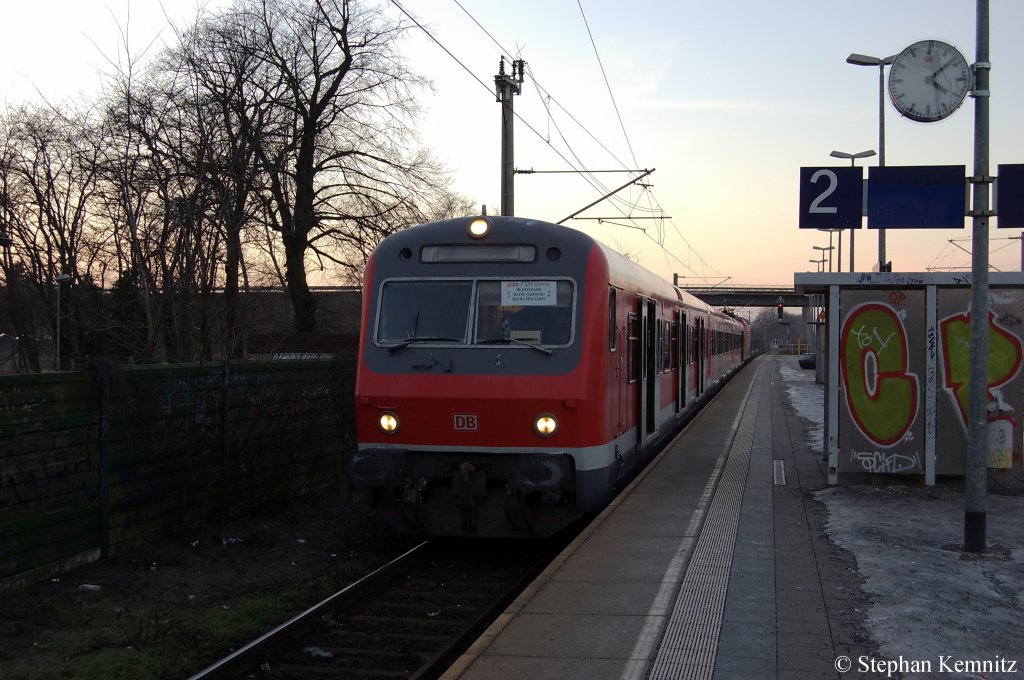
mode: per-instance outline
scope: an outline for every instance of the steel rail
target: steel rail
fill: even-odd
[[[521,574],[493,603],[470,621],[447,643],[422,666],[411,675],[408,680],[432,680],[438,677],[480,636],[502,611],[550,564],[554,556],[549,551]],[[553,550],[556,556],[564,547],[560,541],[558,549]]]
[[[351,593],[358,590],[403,566],[406,561],[416,555],[428,545],[429,541],[424,541],[400,556],[294,617],[196,674],[188,680],[217,680],[230,677],[251,668],[266,651],[304,632],[314,625],[322,613],[332,610],[337,604]]]

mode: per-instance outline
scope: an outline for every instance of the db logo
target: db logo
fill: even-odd
[[[459,431],[476,431],[478,428],[478,415],[458,414],[454,414],[453,417],[454,430]]]

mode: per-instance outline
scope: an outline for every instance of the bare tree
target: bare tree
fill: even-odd
[[[202,17],[192,28],[178,33],[179,45],[167,52],[161,69],[178,74],[180,86],[188,91],[178,102],[187,106],[209,131],[206,152],[199,163],[188,163],[190,171],[208,187],[213,203],[211,217],[217,226],[224,242],[223,282],[225,309],[225,351],[228,356],[239,356],[241,350],[238,294],[244,270],[244,236],[259,220],[259,193],[265,186],[265,173],[256,161],[258,141],[270,127],[273,108],[268,92],[257,86],[266,79],[259,72],[267,68],[251,49],[240,49],[245,37],[238,34],[239,27],[216,16]]]
[[[233,194],[234,188],[249,175],[242,163],[230,161],[232,129],[226,128],[216,103],[197,79],[189,43],[168,50],[141,77],[134,76],[130,67],[117,73],[109,82],[106,123],[107,156],[103,166],[108,209],[117,234],[124,276],[120,290],[124,300],[129,287],[136,285],[148,327],[146,357],[153,357],[158,340],[169,359],[178,361],[202,359],[217,355],[239,356],[240,346],[236,315],[238,264],[242,253],[238,234],[244,218],[230,215],[238,201]],[[221,325],[214,299],[214,292],[227,280],[229,321]]]
[[[325,227],[310,241],[319,261],[328,260],[340,270],[340,279],[351,285],[362,285],[363,273],[371,253],[384,238],[411,225],[473,214],[475,204],[469,199],[437,188],[420,192],[424,204],[408,201],[389,206],[376,204],[372,195],[357,196],[352,199],[357,203],[366,202],[370,205],[347,216],[321,215],[321,222]],[[331,249],[319,247],[321,242],[332,243]]]
[[[65,337],[58,338],[58,315],[56,287],[66,276],[72,284],[80,281],[92,252],[97,252],[104,238],[89,229],[87,217],[95,186],[94,160],[97,153],[94,131],[87,114],[62,113],[44,105],[10,109],[3,118],[0,145],[2,149],[0,177],[5,232],[18,262],[5,262],[4,272],[9,294],[16,292],[20,299],[10,299],[12,317],[21,325],[16,329],[23,344],[30,343],[35,347],[26,358],[33,370],[40,370],[38,347],[43,340],[42,329],[48,325],[51,337],[62,343]],[[45,322],[38,315],[16,307],[27,302],[46,309]],[[67,335],[67,325],[59,335]]]
[[[427,155],[414,149],[410,120],[417,110],[411,90],[425,83],[406,68],[395,43],[406,27],[389,21],[380,11],[362,7],[352,0],[241,0],[221,18],[224,38],[236,41],[232,49],[254,55],[260,67],[251,70],[248,90],[267,97],[251,111],[260,111],[262,127],[252,141],[257,162],[265,174],[267,190],[262,194],[266,223],[279,237],[283,252],[284,277],[292,302],[297,332],[316,329],[315,301],[307,285],[306,260],[311,256],[341,262],[339,248],[353,240],[369,219],[381,219],[410,203],[410,194],[440,186],[438,171]]]
[[[292,304],[295,331],[316,330],[316,308],[306,273],[316,267],[330,280],[358,281],[370,252],[384,237],[411,224],[473,212],[471,202],[448,191],[448,178],[414,137],[415,92],[428,84],[408,69],[396,47],[407,27],[354,0],[234,0],[234,5],[214,13],[203,10],[144,71],[132,56],[110,61],[116,69],[99,104],[84,115],[49,107],[14,109],[0,115],[0,244],[3,248],[3,280],[8,301],[29,300],[24,288],[34,291],[31,313],[16,315],[10,303],[4,311],[39,342],[55,321],[55,276],[68,273],[76,283],[73,304],[89,313],[76,324],[83,349],[102,353],[105,347],[141,362],[195,360],[215,356],[241,356],[238,291],[251,283],[285,285]],[[214,292],[223,287],[224,320],[215,318]]]

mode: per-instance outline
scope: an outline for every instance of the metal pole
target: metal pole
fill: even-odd
[[[510,92],[502,100],[502,146],[501,161],[502,167],[501,214],[505,216],[514,215],[514,124],[513,98]]]
[[[989,113],[990,103],[989,80],[989,0],[977,0],[977,35],[974,91],[975,111],[972,229],[972,252],[971,343],[969,370],[969,423],[965,487],[964,550],[981,553],[986,547],[987,484],[986,461],[987,377],[988,359],[988,318],[989,182]]]
[[[61,302],[62,286],[71,280],[71,276],[67,274],[59,274],[55,277],[56,289],[56,331],[55,364],[55,370],[60,371],[62,367],[61,362],[61,323],[62,317]]]
[[[850,232],[849,257],[849,272],[855,272],[855,254],[854,250],[855,246],[855,229],[851,227]]]
[[[881,59],[879,65],[879,167],[885,167],[885,120],[884,113],[885,109],[884,104],[884,75],[885,59]],[[878,272],[885,271],[886,253],[885,232],[884,228],[879,228],[878,233],[878,259],[879,265]]]
[[[586,206],[558,221],[556,224],[561,224],[575,217],[581,213],[627,187],[639,181],[655,171],[657,168],[652,168],[643,172],[643,173],[604,195]]]
[[[855,246],[855,235],[856,229],[851,227],[850,231],[849,254],[849,272],[855,272],[855,254],[854,250]],[[851,167],[855,167],[855,160],[852,156],[850,159]]]
[[[54,371],[60,371],[61,341],[60,343],[61,323],[61,282],[58,276],[56,283],[56,327],[55,350],[55,360]]]
[[[502,105],[501,177],[501,214],[505,216],[514,216],[514,121],[513,96],[520,94],[525,64],[524,60],[512,60],[512,76],[506,74],[504,57],[500,57],[499,72],[495,77],[496,98]]]

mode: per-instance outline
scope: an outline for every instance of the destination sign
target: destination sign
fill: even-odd
[[[501,305],[506,306],[552,306],[556,304],[556,281],[542,281],[523,280],[519,281],[501,281]]]

